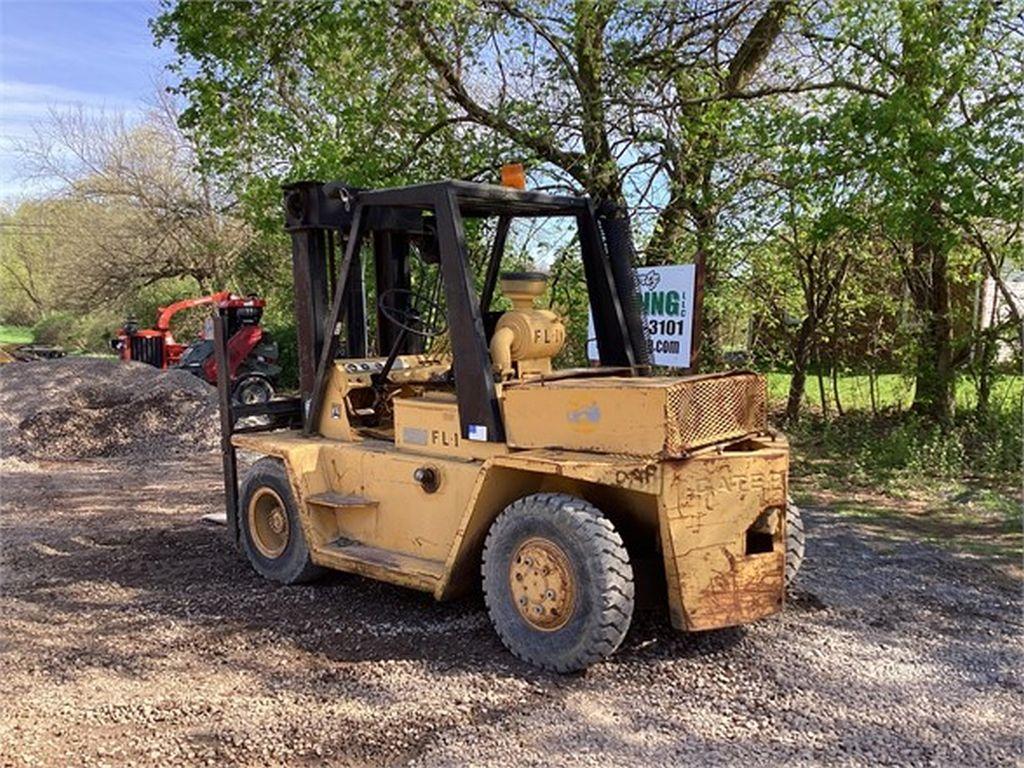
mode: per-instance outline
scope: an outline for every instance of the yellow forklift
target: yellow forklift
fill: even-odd
[[[599,210],[588,197],[549,195],[494,185],[445,181],[393,189],[361,190],[342,183],[297,182],[285,189],[285,225],[292,237],[300,396],[247,406],[233,403],[227,376],[226,309],[215,318],[228,529],[259,575],[286,584],[306,582],[333,568],[432,593],[440,601],[481,588],[496,632],[515,656],[559,673],[580,670],[614,653],[627,633],[637,598],[654,595],[666,602],[674,628],[691,632],[745,624],[780,611],[785,598],[788,542],[803,531],[787,514],[788,445],[768,429],[766,381],[752,372],[669,376],[653,375],[631,260],[629,222],[614,210]],[[558,217],[575,227],[601,361],[594,367],[558,369],[555,362],[566,343],[566,326],[554,310],[533,306],[547,286],[541,272],[503,272],[502,261],[514,220]],[[479,283],[467,248],[466,222],[493,219],[493,236]],[[256,456],[239,483],[236,451]],[[512,308],[496,309],[497,289]]]

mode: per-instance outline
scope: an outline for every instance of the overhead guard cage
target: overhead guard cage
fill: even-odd
[[[632,264],[633,247],[627,219],[612,207],[599,210],[588,197],[553,195],[461,181],[446,181],[380,190],[364,190],[339,182],[301,181],[284,187],[285,227],[291,236],[299,383],[299,396],[246,406],[232,403],[226,333],[226,309],[219,307],[214,324],[228,525],[233,539],[237,540],[238,476],[232,434],[301,426],[305,435],[315,433],[330,367],[343,346],[345,357],[366,357],[368,347],[361,247],[365,239],[372,239],[376,284],[408,289],[410,246],[413,240],[437,254],[443,283],[460,420],[465,438],[471,425],[493,442],[504,442],[505,436],[483,321],[494,293],[511,222],[514,218],[567,217],[575,220],[601,364],[629,369],[635,376],[648,374],[648,351]],[[497,224],[482,289],[478,298],[465,235],[464,218],[497,217]],[[392,347],[394,329],[378,318],[379,350]]]

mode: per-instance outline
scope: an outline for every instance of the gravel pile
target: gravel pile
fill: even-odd
[[[1024,654],[1019,583],[985,565],[923,545],[882,539],[824,510],[807,510],[808,552],[799,587],[783,614],[740,630],[684,635],[671,631],[662,611],[639,612],[619,654],[581,676],[547,675],[517,661],[500,645],[479,598],[438,605],[427,595],[342,574],[308,586],[282,587],[260,579],[227,540],[226,530],[201,525],[199,515],[221,509],[221,479],[216,455],[135,467],[116,461],[77,462],[55,471],[3,460],[0,551],[4,583],[0,596],[0,681],[0,765],[106,765],[567,766],[985,766],[1020,765]]]
[[[147,365],[100,358],[72,358],[60,360],[10,364],[0,367],[0,456],[58,460],[113,457],[146,462],[170,455],[185,455],[216,448],[219,438],[216,393],[208,384],[181,370],[162,371]]]

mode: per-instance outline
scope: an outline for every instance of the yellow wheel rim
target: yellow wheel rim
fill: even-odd
[[[523,542],[513,556],[509,570],[509,584],[513,601],[522,618],[534,628],[544,631],[555,631],[564,626],[571,618],[576,599],[576,584],[568,556],[560,546],[546,538],[536,537]]]
[[[270,559],[275,559],[283,553],[288,545],[290,533],[290,525],[285,505],[278,493],[269,487],[258,488],[249,501],[247,513],[248,524],[252,542],[261,555]]]

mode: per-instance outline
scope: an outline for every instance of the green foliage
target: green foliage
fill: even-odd
[[[39,309],[16,287],[6,287],[0,284],[0,319],[13,326],[31,326],[39,316]]]
[[[74,314],[64,311],[53,311],[46,314],[37,321],[31,330],[37,343],[48,345],[62,345],[69,339],[76,328],[79,320]]]
[[[700,254],[707,260],[706,341],[714,350],[748,345],[760,369],[809,372],[801,403],[812,416],[795,430],[803,445],[821,447],[838,470],[897,479],[1019,470],[1019,378],[995,379],[989,409],[978,415],[976,389],[993,384],[994,354],[977,354],[978,342],[1013,338],[1011,323],[980,333],[975,318],[976,292],[986,272],[1000,274],[1023,264],[1018,226],[1024,161],[1019,3],[839,1],[818,5],[645,3],[524,0],[509,6],[436,0],[413,3],[164,0],[152,27],[158,41],[174,47],[174,90],[185,102],[180,124],[199,177],[167,172],[189,191],[191,178],[213,179],[223,199],[173,207],[187,224],[219,222],[227,211],[244,219],[222,238],[216,228],[150,273],[149,248],[121,255],[116,238],[60,238],[41,224],[58,220],[118,234],[142,222],[144,246],[162,232],[86,176],[74,189],[90,189],[88,200],[30,203],[4,216],[17,235],[0,243],[0,320],[29,325],[71,347],[90,348],[129,312],[149,326],[159,305],[225,287],[267,298],[264,324],[281,347],[286,384],[296,380],[289,239],[281,230],[281,184],[307,177],[378,187],[446,177],[492,180],[501,160],[525,160],[533,185],[576,190],[629,204],[647,263],[687,263]],[[575,248],[542,235],[512,239],[506,266],[540,266],[553,274],[546,301],[566,318],[570,341],[558,365],[585,365],[587,294]],[[944,422],[905,413],[923,392],[935,400],[954,389],[959,415]],[[159,138],[146,131],[123,136],[112,158],[150,156]],[[478,284],[490,228],[471,224],[466,232]],[[825,374],[827,416],[818,412],[817,370]],[[179,341],[198,330],[197,316],[180,318]],[[791,378],[772,374],[772,395],[785,397]],[[949,385],[927,394],[930,379]],[[787,9],[773,24],[771,8]],[[878,387],[870,397],[867,372]]]
[[[915,310],[908,323],[915,336],[912,352],[918,405],[934,417],[949,418],[960,350],[955,345],[952,328],[970,323],[972,306],[957,289],[970,283],[980,254],[958,246],[968,239],[981,246],[986,237],[998,242],[1019,218],[1024,148],[1015,129],[1024,117],[1019,97],[1024,81],[1019,63],[1024,50],[1021,34],[1007,32],[1019,23],[1019,4],[963,0],[945,3],[837,3],[825,18],[834,36],[811,30],[833,53],[831,70],[856,92],[826,91],[819,108],[805,113],[802,122],[811,134],[839,144],[844,165],[862,171],[872,218],[889,242]],[[996,272],[1006,264],[988,245],[981,247]]]
[[[393,4],[365,0],[341,3],[305,2],[192,2],[164,3],[163,12],[152,24],[157,41],[172,43],[178,56],[171,69],[179,78],[174,90],[188,100],[180,123],[196,141],[201,164],[230,180],[249,217],[264,233],[279,228],[280,183],[300,179],[344,179],[352,184],[380,186],[451,175],[468,177],[493,166],[494,141],[481,142],[475,134],[463,130],[426,80],[427,65],[406,41]]]
[[[109,343],[120,320],[114,313],[107,311],[98,311],[81,318],[77,327],[66,343],[67,348],[95,354],[111,354]]]
[[[0,325],[0,344],[26,344],[34,342],[34,337],[32,328],[27,326],[13,325]]]
[[[825,419],[813,412],[790,431],[805,471],[820,470],[840,484],[895,488],[927,484],[933,480],[949,480],[963,477],[986,478],[1001,487],[1012,484],[1021,471],[1022,430],[1020,388],[1018,380],[1016,398],[990,417],[982,419],[972,412],[959,413],[950,424],[941,425],[908,411],[887,409],[874,416],[867,410],[850,410],[841,418]]]
[[[115,317],[107,312],[100,311],[80,316],[67,311],[53,311],[46,314],[34,325],[32,330],[35,342],[40,344],[59,346],[70,352],[110,353],[109,341],[117,324]]]
[[[281,389],[298,388],[298,350],[296,328],[292,317],[283,318],[272,317],[264,322],[263,326],[277,344],[279,349],[278,365],[283,369],[279,379],[279,385]]]
[[[182,299],[202,296],[206,293],[193,278],[171,278],[155,282],[140,289],[127,303],[123,317],[119,318],[119,323],[129,317],[134,318],[141,328],[154,327],[161,308]],[[186,342],[200,333],[205,319],[210,313],[210,307],[199,307],[177,313],[172,320],[172,332],[178,341]],[[111,334],[116,326],[110,329]]]
[[[37,201],[29,201],[10,211],[0,212],[0,225],[4,234],[0,239],[0,317],[4,322],[19,325],[32,325],[48,310],[55,307],[59,279],[52,255],[58,241],[54,232],[46,225],[58,212],[53,205]]]

